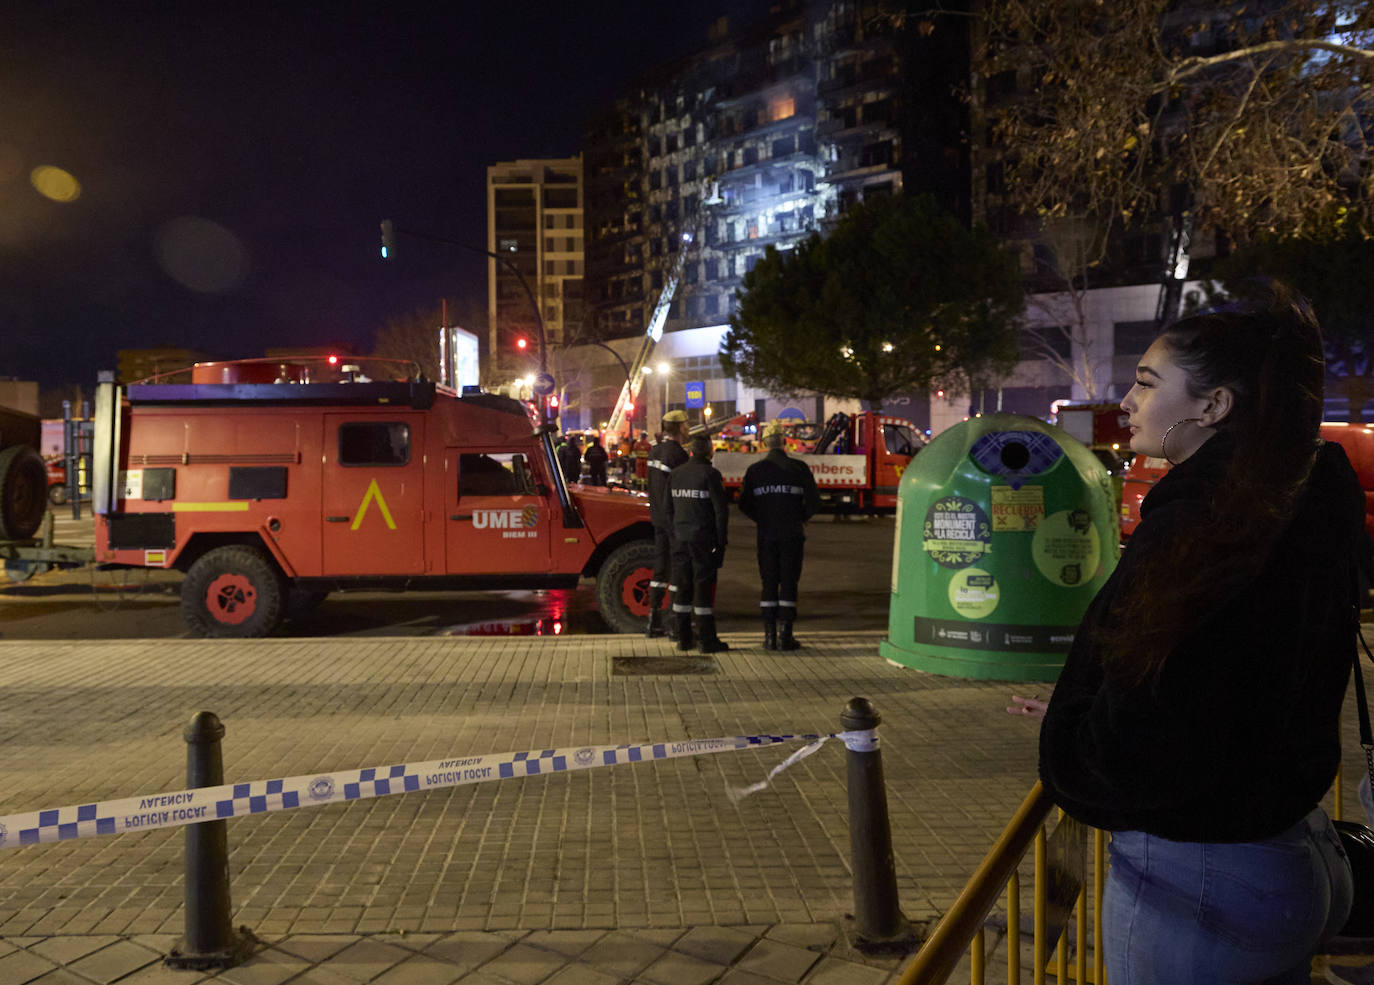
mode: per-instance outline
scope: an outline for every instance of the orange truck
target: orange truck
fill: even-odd
[[[897,488],[903,472],[924,443],[912,423],[904,418],[886,416],[870,411],[852,415],[842,413],[831,415],[810,452],[789,455],[807,464],[815,477],[824,508],[839,512],[872,512],[896,510]],[[712,464],[721,471],[725,487],[733,493],[741,486],[745,470],[763,454],[762,450],[756,453],[716,452]]]
[[[188,382],[101,383],[97,391],[93,501],[96,561],[107,565],[184,571],[180,610],[189,628],[199,636],[260,637],[317,604],[331,591],[349,589],[461,590],[570,588],[592,577],[602,617],[613,629],[626,633],[643,628],[654,553],[647,498],[637,493],[566,484],[555,460],[551,426],[537,421],[526,404],[500,395],[460,392],[425,379],[405,363],[353,360],[349,366],[305,358],[196,364]]]
[[[1320,425],[1320,437],[1324,440],[1339,443],[1345,450],[1364,492],[1366,507],[1365,529],[1374,538],[1374,427],[1360,423],[1326,422]],[[1140,521],[1140,507],[1143,500],[1155,483],[1167,473],[1170,466],[1165,459],[1136,454],[1125,476],[1121,511],[1121,531],[1123,540],[1130,538]]]

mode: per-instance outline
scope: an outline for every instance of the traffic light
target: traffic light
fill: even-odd
[[[381,256],[385,259],[390,258],[394,252],[394,228],[392,220],[384,220],[380,222],[381,232]]]

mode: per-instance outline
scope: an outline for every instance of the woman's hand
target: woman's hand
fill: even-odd
[[[1027,716],[1043,720],[1047,707],[1047,703],[1035,697],[1023,697],[1012,695],[1013,705],[1007,707],[1006,711],[1010,714]]]

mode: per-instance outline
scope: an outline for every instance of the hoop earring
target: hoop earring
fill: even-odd
[[[1172,460],[1167,453],[1167,439],[1169,435],[1175,428],[1184,423],[1188,423],[1200,421],[1200,418],[1186,418],[1178,421],[1166,429],[1161,440],[1161,450],[1166,460],[1171,466],[1181,464]]]

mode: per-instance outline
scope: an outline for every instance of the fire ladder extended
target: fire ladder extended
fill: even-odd
[[[688,254],[693,248],[703,223],[705,207],[720,202],[718,190],[713,187],[708,198],[702,200],[700,210],[693,220],[691,227],[682,234],[682,243],[676,259],[667,273],[661,293],[649,321],[644,338],[608,422],[608,433],[617,434],[628,421],[641,387],[645,368],[654,349],[661,337],[668,316],[668,312],[687,263]]]

